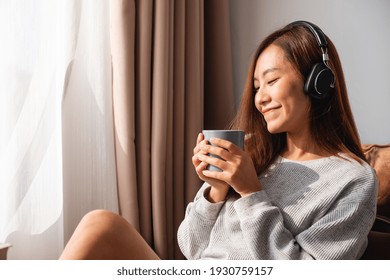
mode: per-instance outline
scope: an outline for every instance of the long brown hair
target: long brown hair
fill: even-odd
[[[307,77],[313,65],[317,63],[322,63],[322,53],[312,33],[305,26],[293,25],[289,25],[272,33],[261,42],[254,55],[250,66],[240,106],[235,118],[232,123],[231,128],[244,130],[248,136],[244,148],[250,153],[258,174],[265,170],[283,150],[286,145],[286,133],[271,134],[268,130],[263,115],[255,108],[253,78],[257,59],[266,48],[272,44],[276,45],[283,49],[286,57],[304,78]],[[329,64],[335,76],[335,85],[327,99],[323,100],[317,100],[311,97],[310,116],[310,128],[313,138],[319,146],[329,153],[336,155],[341,152],[346,154],[360,162],[366,161],[361,146],[359,137],[350,106],[342,66],[336,48],[330,39],[325,34],[328,44]]]

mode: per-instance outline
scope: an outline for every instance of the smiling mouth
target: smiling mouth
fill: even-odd
[[[264,115],[275,110],[275,109],[279,109],[277,108],[272,108],[264,110],[262,112],[263,116]]]

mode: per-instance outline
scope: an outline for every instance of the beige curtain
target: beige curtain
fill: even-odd
[[[205,67],[204,71],[205,77],[205,89],[204,116],[205,120],[204,129],[225,129],[232,120],[234,113],[233,75],[232,72],[232,55],[230,30],[229,7],[229,0],[207,0],[205,3]]]
[[[209,123],[217,128],[225,127],[228,121],[226,112],[232,112],[233,108],[232,86],[228,83],[220,86],[221,82],[232,81],[231,70],[223,69],[220,74],[227,76],[221,78],[215,73],[221,70],[220,66],[231,68],[231,62],[230,52],[206,51],[213,49],[211,41],[230,40],[228,33],[216,30],[221,27],[228,29],[228,1],[218,1],[182,0],[140,0],[136,1],[122,0],[111,0],[111,47],[113,67],[113,98],[116,144],[117,173],[120,214],[135,226],[147,241],[163,259],[180,259],[182,256],[176,242],[177,229],[184,216],[185,208],[188,202],[192,200],[201,183],[198,179],[191,163],[192,151],[198,134],[204,126],[205,110],[216,110],[209,115],[215,119]],[[205,26],[205,14],[211,2],[223,6],[223,26],[210,22],[210,31]],[[209,100],[214,108],[205,107],[205,92],[207,95],[223,94],[223,102],[218,103],[219,98],[213,97]],[[206,70],[209,76],[211,87],[204,83]],[[222,48],[230,47],[230,42],[218,42]],[[226,111],[218,122],[216,114]],[[205,47],[207,56],[210,60],[205,60]],[[215,39],[211,33],[217,33]]]

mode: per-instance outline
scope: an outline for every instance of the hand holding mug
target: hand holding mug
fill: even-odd
[[[219,201],[225,199],[230,185],[233,189],[242,196],[261,190],[261,187],[251,158],[249,154],[243,151],[244,141],[244,132],[233,130],[212,130],[214,131],[203,130],[204,138],[201,133],[198,137],[197,145],[194,150],[193,163],[199,178],[211,185],[210,196],[215,195]]]
[[[226,182],[220,180],[209,178],[203,174],[203,170],[204,172],[208,166],[208,164],[204,162],[199,159],[203,156],[207,156],[208,153],[204,151],[206,146],[210,146],[208,140],[204,140],[204,136],[201,132],[198,136],[196,145],[193,152],[192,162],[195,168],[197,174],[199,178],[211,186],[209,196],[209,200],[213,202],[217,202],[221,201],[225,199],[227,194],[230,187]]]

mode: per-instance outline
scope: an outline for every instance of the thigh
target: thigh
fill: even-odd
[[[158,255],[151,248],[134,227],[123,218],[118,215],[108,211],[102,210],[98,210],[90,212],[84,217],[76,229],[64,250],[61,259],[113,259],[144,260],[155,260],[159,259]]]

